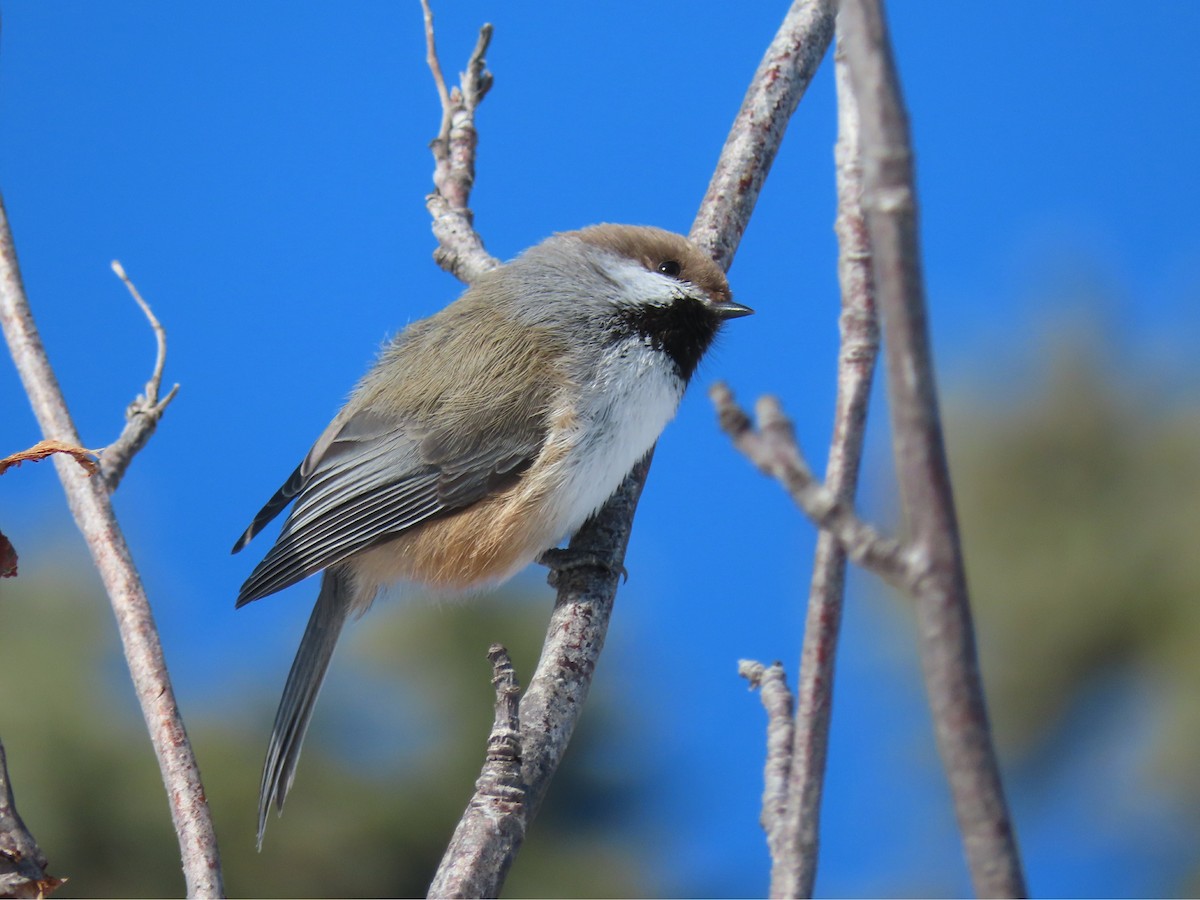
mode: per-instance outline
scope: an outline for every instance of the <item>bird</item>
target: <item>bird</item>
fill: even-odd
[[[282,692],[260,784],[257,841],[260,850],[270,806],[281,812],[294,778],[305,733],[343,625],[369,608],[382,588],[403,581],[446,592],[468,592],[500,584],[572,535],[613,494],[672,418],[699,363],[725,321],[754,312],[733,299],[724,271],[689,238],[651,226],[602,224],[555,234],[477,279],[459,298],[429,318],[410,323],[391,340],[297,468],[259,512],[233,547],[235,554],[288,506],[292,507],[273,546],[245,580],[235,603],[239,608],[323,571],[319,594]]]

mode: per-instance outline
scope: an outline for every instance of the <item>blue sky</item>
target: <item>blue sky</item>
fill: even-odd
[[[0,50],[1,182],[34,312],[86,444],[110,442],[152,364],[153,338],[107,264],[119,257],[169,330],[168,380],[183,386],[162,427],[119,491],[116,504],[152,597],[184,708],[243,678],[280,686],[315,591],[308,583],[234,613],[232,599],[264,545],[231,559],[227,548],[319,433],[388,334],[452,301],[461,288],[435,267],[425,208],[439,107],[426,67],[417,3],[24,3],[6,4]],[[1187,366],[1200,318],[1196,87],[1200,82],[1200,4],[1163,0],[1136,10],[1115,1],[960,3],[942,0],[889,11],[916,142],[928,296],[942,384],[1009,366],[1049,315],[1038,287],[1085,270],[1109,288],[1108,321],[1139,352]],[[653,720],[645,751],[682,772],[659,798],[663,822],[687,821],[671,851],[694,883],[728,895],[764,891],[767,859],[757,824],[763,713],[734,675],[738,657],[796,660],[813,535],[776,487],[753,473],[717,430],[703,388],[722,377],[747,401],[764,391],[781,393],[816,463],[829,437],[836,341],[832,78],[826,66],[800,107],[729,276],[736,295],[759,315],[732,323],[662,441],[636,524],[613,629],[612,676],[629,685],[639,721]],[[748,80],[787,5],[780,3],[461,3],[437,7],[443,66],[457,73],[483,20],[497,26],[489,61],[497,82],[481,113],[478,181],[472,204],[490,252],[505,259],[553,232],[605,220],[687,229]],[[899,884],[966,886],[946,797],[928,740],[911,653],[877,637],[899,627],[867,576],[852,579],[834,730],[822,893],[877,893]],[[1063,834],[1047,824],[1025,849],[1038,893],[1152,893],[1166,888],[1147,860],[1079,834],[1074,854],[1053,852]],[[23,552],[22,576],[35,579],[70,526],[51,467],[27,466],[0,482],[3,527]],[[10,364],[0,366],[2,452],[30,445],[39,435]],[[889,510],[883,418],[873,425],[872,512]],[[711,777],[702,803],[693,788],[702,766]],[[551,600],[538,572],[522,582]],[[710,742],[708,721],[721,722],[722,740]],[[1063,809],[1087,810],[1085,791]]]

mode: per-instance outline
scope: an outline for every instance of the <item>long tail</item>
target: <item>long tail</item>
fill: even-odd
[[[312,716],[314,707],[340,634],[350,612],[355,608],[353,579],[345,570],[331,569],[325,572],[318,597],[287,680],[274,723],[263,771],[260,789],[257,846],[261,849],[269,807],[274,804],[280,813],[293,781],[303,741]]]

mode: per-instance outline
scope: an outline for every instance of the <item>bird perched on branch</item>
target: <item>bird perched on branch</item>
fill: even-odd
[[[384,351],[296,470],[262,509],[233,548],[235,554],[288,505],[294,504],[274,545],[241,586],[238,608],[324,570],[320,591],[287,681],[274,724],[261,782],[258,833],[260,848],[269,806],[283,808],[315,702],[346,618],[367,611],[381,587],[401,580],[456,591],[501,583],[574,532],[613,494],[675,413],[688,381],[725,320],[753,312],[733,300],[723,271],[688,238],[652,227],[600,225],[553,236],[481,278],[447,308],[404,329]]]

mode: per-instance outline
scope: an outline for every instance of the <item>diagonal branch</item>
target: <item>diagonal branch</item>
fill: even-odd
[[[576,566],[554,573],[558,594],[539,664],[521,704],[523,771],[527,793],[525,825],[531,821],[562,758],[583,707],[605,637],[636,508],[649,469],[651,454],[635,467],[617,493],[573,538],[569,548],[579,557],[598,561],[598,566]],[[693,224],[691,237],[725,268],[730,265],[790,117],[807,88],[833,37],[832,0],[796,0],[783,20],[754,77],[722,151],[715,173]],[[512,830],[512,848],[498,849],[496,860],[516,854],[523,828]],[[451,247],[483,248],[476,236],[463,243],[452,231],[447,231]],[[443,205],[431,199],[429,204],[440,243]],[[497,871],[481,893],[493,897],[499,890],[503,874]],[[434,255],[444,267],[470,281],[463,266],[451,268],[442,255]],[[455,221],[473,232],[468,215]],[[435,140],[435,159],[440,151]]]
[[[916,573],[909,553],[903,544],[883,535],[857,517],[851,504],[816,480],[800,452],[791,423],[774,397],[761,397],[756,407],[759,426],[756,430],[725,384],[718,382],[710,390],[710,396],[719,415],[721,427],[732,439],[736,447],[765,474],[780,481],[798,507],[820,528],[835,538],[849,558],[902,589],[910,588]]]
[[[833,0],[795,0],[763,57],[736,116],[691,230],[690,238],[707,251],[728,271],[790,120],[831,43],[834,26]]]
[[[149,602],[114,513],[106,485],[79,472],[75,463],[59,453],[54,459],[72,514],[86,541],[110,599],[117,622],[127,662],[167,790],[173,822],[181,850],[183,868],[189,896],[222,896],[223,887],[215,834],[197,766],[173,692]],[[0,197],[0,321],[14,362],[46,439],[82,446],[35,324],[22,283],[16,253],[3,202]]]

